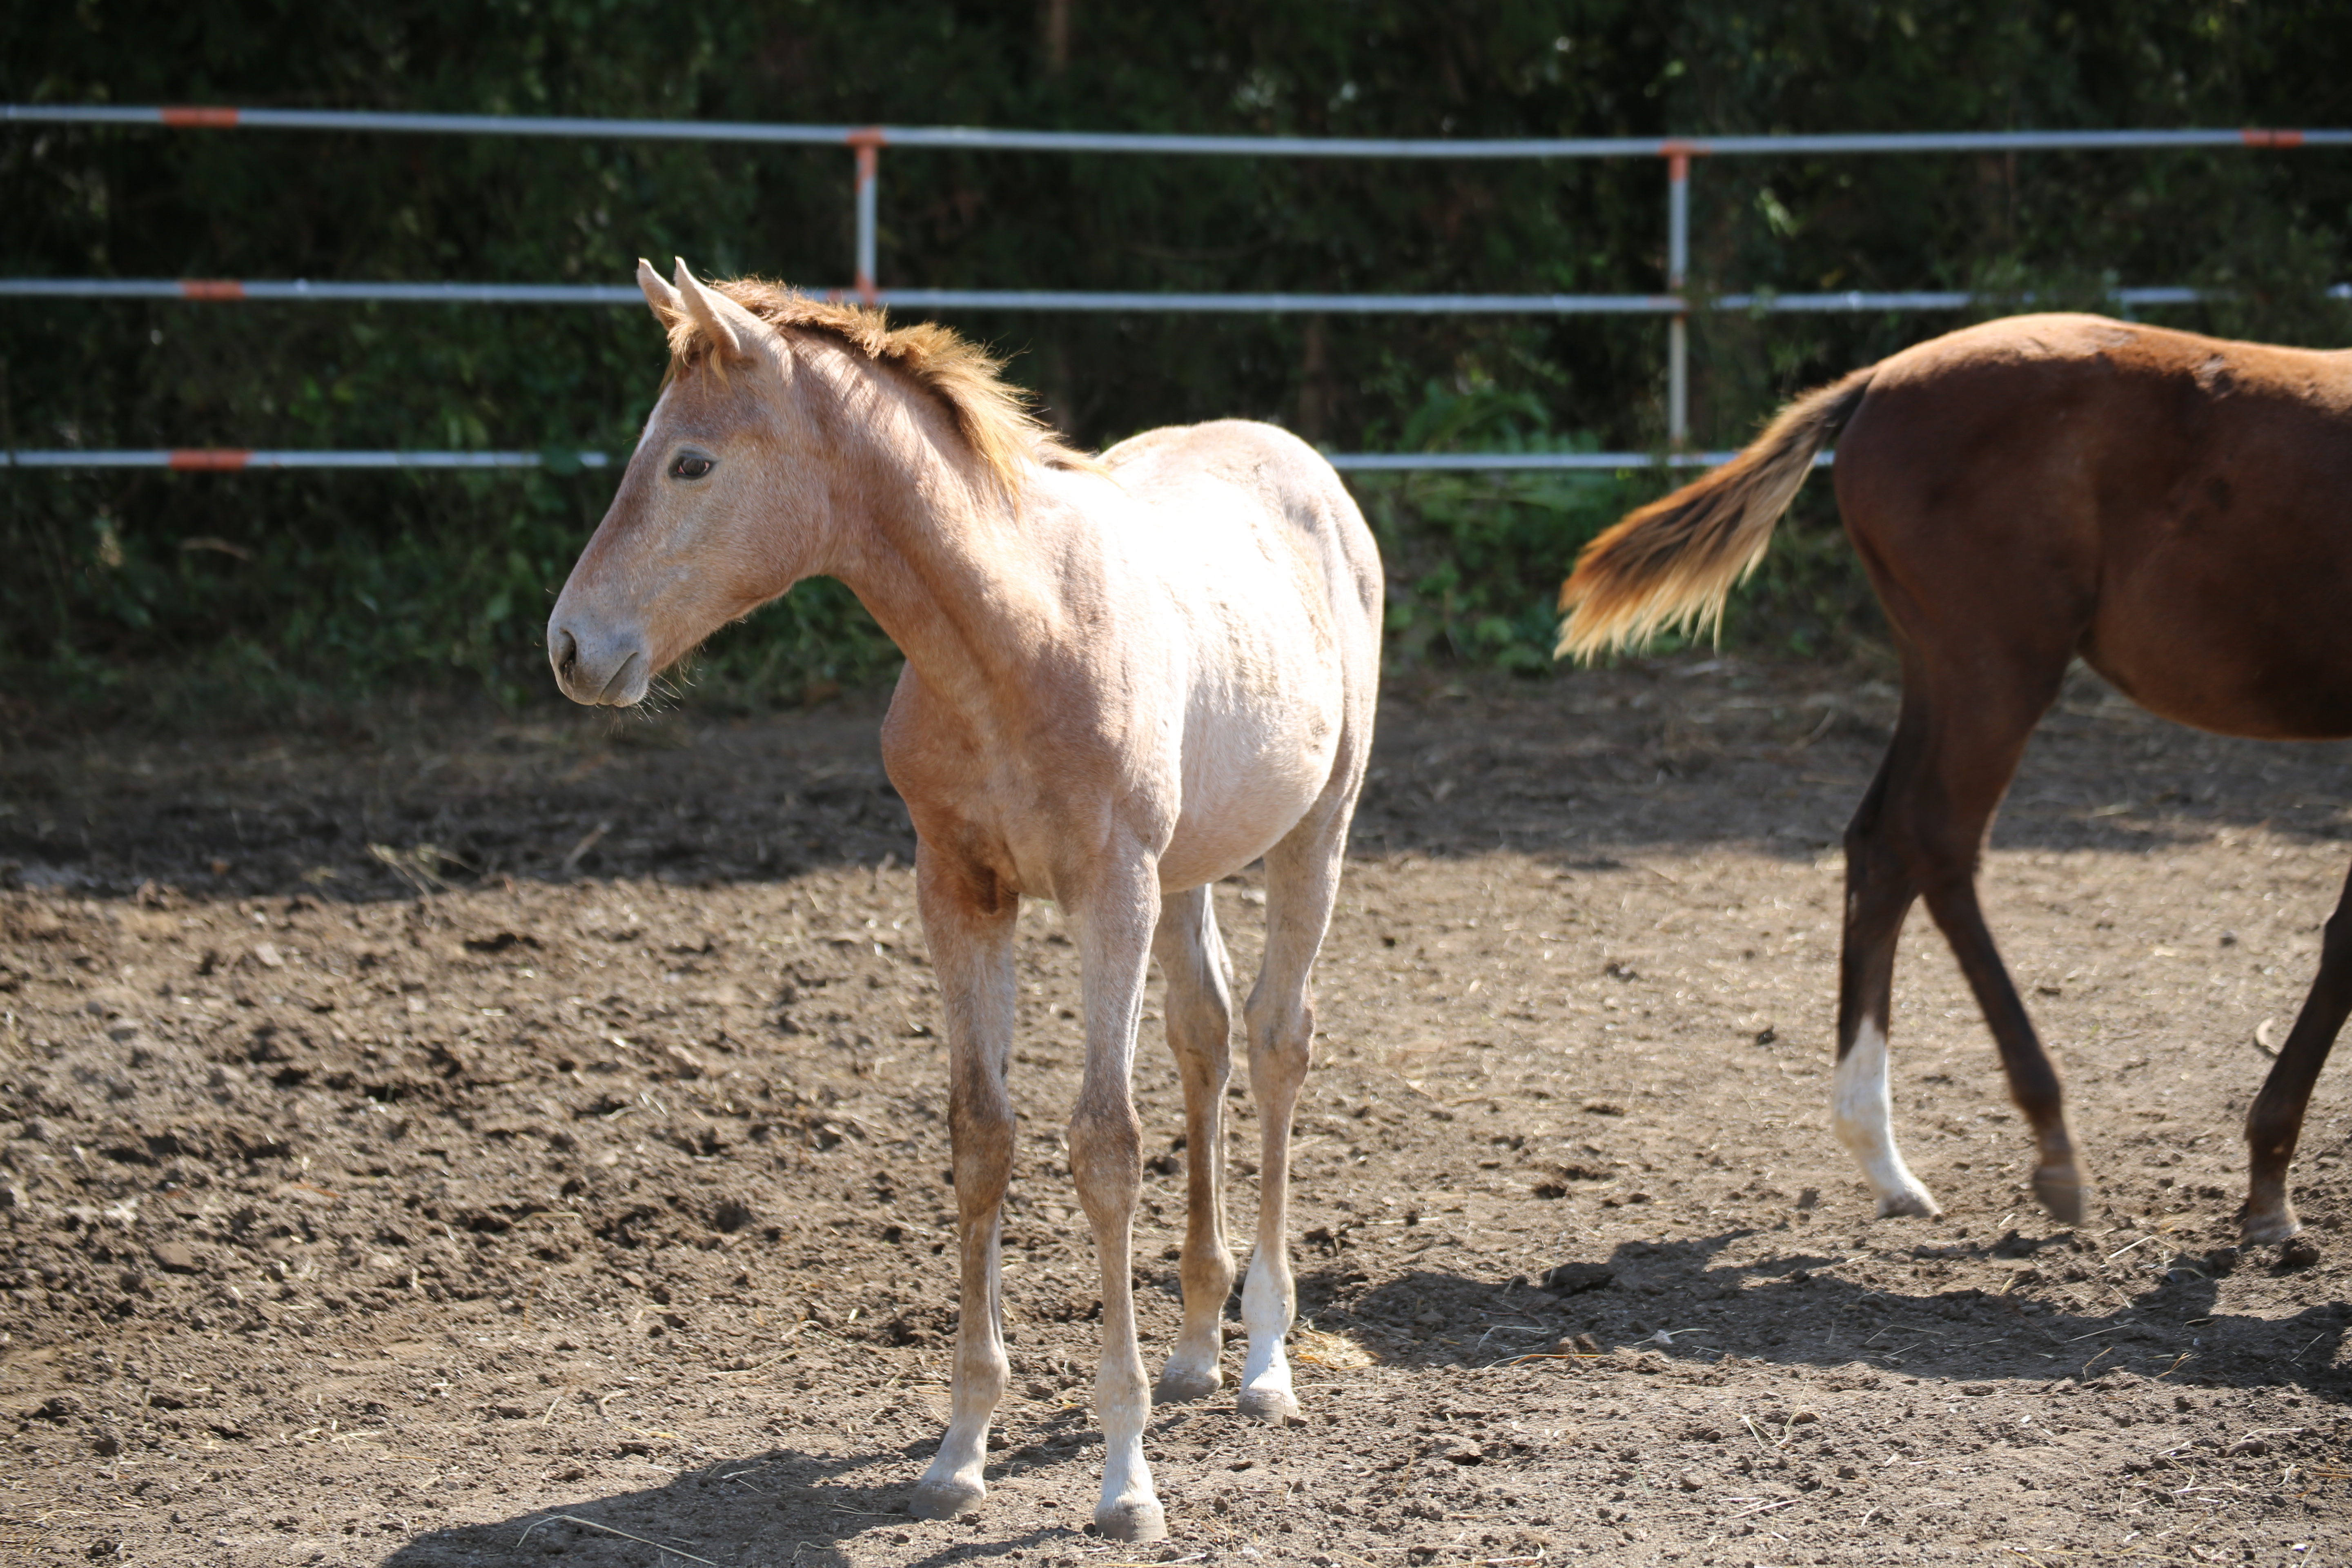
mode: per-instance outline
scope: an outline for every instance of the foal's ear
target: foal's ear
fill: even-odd
[[[688,317],[687,307],[680,294],[653,268],[648,261],[641,258],[638,263],[636,279],[654,315],[666,331]]]
[[[694,278],[682,258],[676,261],[675,282],[685,310],[711,341],[719,355],[730,360],[747,357],[743,327],[756,327],[757,321],[732,301],[706,288]],[[742,327],[730,317],[741,316]]]

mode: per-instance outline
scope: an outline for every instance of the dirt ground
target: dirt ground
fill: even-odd
[[[2064,1072],[2100,1195],[2087,1228],[2055,1228],[2024,1196],[2029,1149],[1969,997],[1924,918],[1905,934],[1895,1034],[1898,1127],[1945,1219],[1881,1221],[1826,1124],[1843,827],[1874,763],[1895,695],[1881,679],[1689,658],[1531,684],[1394,689],[1320,981],[1319,1063],[1302,1110],[1296,1193],[1302,1421],[1245,1426],[1224,1399],[1155,1411],[1149,1443],[1174,1539],[1141,1552],[1093,1539],[1095,1289],[1058,1139],[1076,1071],[1076,953],[1048,906],[1024,914],[1021,1168],[1005,1229],[1013,1378],[983,1511],[938,1524],[899,1511],[941,1428],[954,1298],[942,1045],[909,879],[910,832],[879,771],[871,704],[747,722],[398,715],[331,733],[11,742],[0,759],[0,1559],[162,1564],[655,1564],[1437,1563],[2344,1562],[2352,1544],[2351,1071],[2322,1078],[2294,1189],[2317,1258],[2230,1251],[2243,1177],[2237,1122],[2308,979],[2351,838],[2344,748],[2228,743],[2161,725],[2078,678],[2036,744],[1989,857],[1988,911]],[[1165,1051],[1147,1046],[1138,1084],[1153,1158],[1137,1250],[1152,1363],[1176,1325],[1180,1099]],[[1260,895],[1247,875],[1217,889],[1238,965],[1255,969]],[[1255,1126],[1237,1100],[1234,1168],[1251,1175]]]

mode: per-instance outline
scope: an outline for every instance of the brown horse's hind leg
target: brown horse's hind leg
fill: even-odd
[[[1837,1136],[1861,1165],[1876,1198],[1878,1215],[1934,1217],[1940,1212],[1928,1190],[1909,1172],[1896,1146],[1892,1125],[1887,1059],[1892,975],[1899,931],[1917,891],[1902,858],[1887,841],[1884,820],[1889,779],[1917,744],[1898,727],[1897,737],[1845,836],[1847,891],[1842,953],[1836,1068],[1832,1093],[1832,1125]]]
[[[2068,1226],[2082,1224],[2085,1215],[2090,1188],[2064,1116],[2061,1083],[1999,955],[1979,905],[1973,875],[1927,890],[1928,905],[1969,983],[1996,1040],[2014,1100],[2034,1131],[2038,1159],[2032,1184],[2035,1196],[2053,1217]]]
[[[2056,694],[2065,656],[2033,662],[1978,657],[1972,649],[1948,665],[1966,675],[1947,678],[1918,657],[1907,661],[1904,712],[1879,778],[1849,835],[1849,905],[1835,1110],[1841,1135],[1864,1160],[1880,1194],[1882,1213],[1934,1212],[1925,1189],[1912,1180],[1909,1191],[1925,1207],[1909,1206],[1885,1112],[1885,1022],[1895,934],[1912,897],[1922,896],[1963,970],[1997,1043],[2013,1098],[2033,1130],[2039,1155],[2032,1190],[2053,1215],[2069,1226],[2082,1222],[2088,1188],[2064,1116],[2060,1084],[1998,952],[1977,900],[1975,876],[1984,839],[2033,728]]]
[[[2012,1098],[2032,1129],[2038,1150],[2032,1190],[2047,1211],[2063,1225],[2080,1225],[2090,1190],[2064,1115],[2062,1086],[1986,926],[1978,897],[1975,876],[1994,815],[2013,777],[2033,728],[2055,699],[2067,660],[2063,651],[2039,662],[1981,658],[1969,651],[1947,666],[1966,674],[1935,680],[1928,704],[1932,736],[1912,800],[1917,809],[1912,826],[1917,886],[1968,981],[1998,1047]]]
[[[2242,1235],[2249,1245],[2284,1241],[2302,1228],[2287,1192],[2286,1178],[2313,1086],[2352,1006],[2352,878],[2347,878],[2346,889],[2326,926],[2319,970],[2299,1015],[2247,1117],[2246,1134],[2250,1148],[2250,1184]]]

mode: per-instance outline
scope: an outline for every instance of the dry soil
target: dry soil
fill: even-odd
[[[1149,1438],[1174,1539],[1140,1552],[1094,1539],[1096,1286],[1058,1137],[1077,1068],[1076,952],[1050,906],[1023,917],[1020,1170],[1005,1230],[1013,1372],[983,1511],[936,1524],[900,1510],[940,1431],[954,1302],[939,1012],[909,885],[910,831],[879,769],[870,705],[747,721],[394,717],[338,733],[15,742],[0,765],[0,1558],[160,1564],[899,1564],[954,1561],[1372,1563],[2342,1561],[2352,1542],[2352,1355],[2346,1351],[2352,1077],[2322,1079],[2295,1183],[2316,1253],[2231,1252],[2242,1178],[2237,1123],[2307,979],[2346,863],[2346,749],[2223,742],[2150,721],[2079,676],[2037,742],[1987,859],[1989,913],[2065,1075],[2100,1194],[2085,1228],[2055,1227],[2025,1197],[2027,1146],[1971,1001],[1924,919],[1904,937],[1895,1035],[1898,1125],[1945,1218],[1879,1222],[1825,1118],[1843,823],[1874,767],[1895,694],[1872,678],[1685,659],[1526,684],[1393,691],[1319,985],[1321,1026],[1296,1171],[1302,1421],[1244,1426],[1224,1399],[1155,1411]],[[1154,1359],[1174,1326],[1183,1172],[1173,1073],[1152,1045],[1137,1085],[1153,1155],[1136,1256]],[[1248,874],[1217,889],[1238,965],[1254,968],[1261,895]],[[1234,1218],[1248,1233],[1255,1125],[1236,1099]]]

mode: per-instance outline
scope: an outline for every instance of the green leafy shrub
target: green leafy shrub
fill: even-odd
[[[652,0],[360,0],[342,5],[113,0],[0,8],[0,100],[1356,136],[1505,137],[2352,123],[2352,29],[2321,0],[2174,7],[1757,6],[1745,0],[1434,0],[1071,8],[1066,53],[1047,46],[1035,5],[923,0],[856,8],[774,0],[687,11]],[[546,603],[610,495],[611,471],[520,475],[6,473],[0,485],[0,687],[85,705],[209,711],[453,681],[514,702],[550,693],[538,647]],[[0,137],[0,276],[625,280],[638,254],[823,285],[846,280],[851,163],[843,148],[8,125]],[[1057,156],[891,148],[883,154],[879,243],[884,282],[947,287],[1364,292],[1635,292],[1663,286],[1664,169],[1657,160],[1465,161]],[[2114,154],[1703,158],[1693,166],[1690,274],[1695,292],[1981,287],[2001,302],[2098,301],[2109,284],[2201,283],[2216,300],[2146,313],[2162,323],[2327,348],[2352,341],[2352,309],[2321,292],[2345,279],[2352,163],[2326,151],[2237,148]],[[0,446],[629,448],[660,372],[659,341],[638,310],[571,310],[0,300]],[[1662,442],[1663,323],[1633,317],[968,313],[953,324],[1004,350],[1053,420],[1080,443],[1203,416],[1269,417],[1331,447],[1377,451],[1573,441],[1641,451]],[[1546,667],[1552,591],[1580,542],[1662,480],[1643,474],[1366,477],[1357,485],[1391,559],[1393,659]],[[1693,443],[1735,447],[1780,400],[1970,319],[1970,315],[1696,315],[1691,329]],[[692,674],[698,700],[751,701],[887,676],[896,655],[837,586],[813,584],[712,641]],[[1817,479],[1728,618],[1727,646],[1828,653],[1870,634],[1876,617]]]
[[[1645,468],[1612,470],[1427,471],[1354,475],[1350,481],[1381,548],[1388,576],[1386,658],[1393,669],[1451,662],[1538,676],[1554,668],[1558,590],[1585,543],[1624,514],[1694,476]],[[1726,646],[1783,656],[1842,655],[1877,633],[1879,621],[1864,575],[1839,528],[1826,475],[1802,492],[1755,579],[1734,598],[1723,628]],[[1433,381],[1401,426],[1400,446],[1408,450],[1600,451],[1597,437],[1551,433],[1548,408],[1539,398],[1467,378],[1451,385]],[[1663,651],[1681,645],[1670,637],[1655,645]]]

